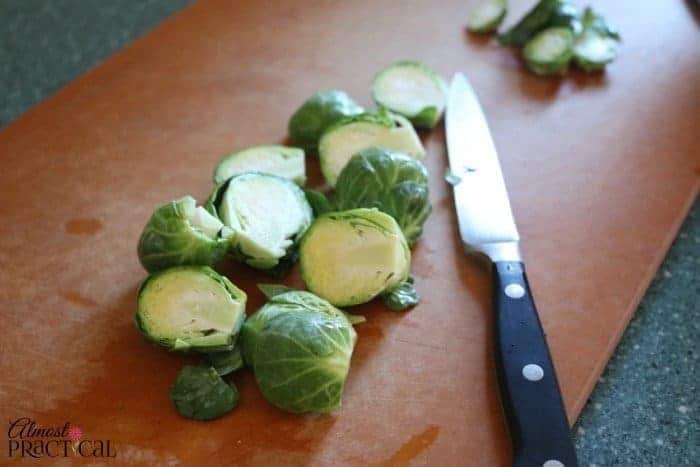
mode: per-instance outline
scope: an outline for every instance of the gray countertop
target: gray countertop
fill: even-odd
[[[658,273],[574,429],[581,466],[700,466],[700,397],[698,393],[700,380],[699,361],[700,323],[695,319],[700,307],[700,203],[696,202]],[[4,126],[76,77],[189,3],[189,0],[58,0],[0,0],[0,126]]]

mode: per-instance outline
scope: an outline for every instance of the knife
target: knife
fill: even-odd
[[[473,90],[464,75],[457,73],[453,78],[449,89],[446,113],[446,136],[451,180],[461,240],[467,253],[483,254],[491,260],[494,285],[493,299],[496,327],[496,367],[504,410],[514,449],[513,467],[577,467],[576,455],[570,436],[569,427],[555,371],[527,279],[519,248],[519,236],[512,213],[499,162],[486,120]]]

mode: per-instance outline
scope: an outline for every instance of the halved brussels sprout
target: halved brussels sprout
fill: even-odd
[[[471,12],[467,24],[467,29],[472,32],[479,33],[485,33],[495,31],[505,16],[507,11],[507,5],[505,0],[482,0]]]
[[[169,350],[209,352],[229,350],[233,348],[239,331],[245,318],[246,294],[227,279],[206,266],[181,266],[159,271],[149,276],[139,288],[135,321],[137,327],[147,339]]]
[[[302,276],[309,290],[336,306],[346,306],[364,303],[383,293],[393,290],[407,279],[410,267],[410,251],[401,229],[392,217],[376,209],[361,208],[345,211],[328,213],[317,218],[301,241],[300,250],[300,259]]]
[[[313,412],[329,412],[339,407],[357,335],[345,314],[324,300],[308,292],[280,290],[278,294],[272,296],[266,304],[246,321],[242,330],[241,337],[245,359],[253,368],[256,380],[265,398],[275,406],[294,413]]]
[[[185,417],[196,420],[209,420],[217,418],[232,410],[238,404],[239,394],[235,385],[226,383],[214,368],[206,367],[184,366],[179,374],[170,394],[171,398],[179,413]]]
[[[214,184],[222,183],[234,175],[252,171],[268,173],[292,180],[302,187],[306,183],[305,162],[305,155],[302,149],[277,145],[266,145],[247,148],[228,155],[221,159],[214,171]]]
[[[446,102],[447,85],[443,78],[425,64],[413,61],[402,61],[393,64],[377,74],[372,83],[372,95],[377,104],[409,119],[416,127],[433,128],[441,118]]]
[[[588,7],[584,12],[582,19],[583,29],[583,33],[576,38],[574,45],[574,52],[573,59],[576,66],[588,72],[595,71],[602,69],[616,58],[618,50],[618,43],[620,37],[617,31],[609,26],[603,18]]]
[[[294,257],[298,241],[312,221],[313,213],[303,191],[291,181],[274,175],[255,172],[250,172],[234,176],[216,187],[206,204],[206,208],[226,225],[229,242],[229,251],[236,259],[256,268],[267,270],[275,268]]]
[[[321,136],[326,129],[338,121],[345,117],[361,114],[365,110],[344,92],[337,90],[328,90],[319,92],[310,97],[292,116],[288,125],[289,135],[294,143],[306,149],[315,149]]]
[[[523,50],[523,54],[527,67],[536,74],[541,75],[560,75],[566,72],[573,55],[573,45],[574,37],[570,28],[566,27],[551,27],[543,30],[535,35],[525,46]]]
[[[421,234],[423,225],[432,210],[428,194],[428,171],[422,163],[402,153],[378,148],[369,148],[353,156],[338,177],[333,198],[335,210],[341,211],[357,208],[376,208],[392,216],[399,224],[409,245],[414,243]]]
[[[326,131],[319,142],[319,153],[322,172],[329,186],[335,186],[337,177],[353,155],[365,149],[372,147],[378,147],[403,152],[417,159],[422,159],[426,153],[422,144],[410,122],[400,115],[393,114],[381,109],[378,113],[369,113],[343,120]]]
[[[186,196],[158,207],[154,212],[145,227],[141,235],[138,246],[138,254],[141,264],[150,272],[178,265],[207,265],[212,266],[223,257],[227,249],[227,241],[221,238],[220,233],[223,226],[220,220],[213,216],[202,207],[197,207],[195,199],[190,196]]]

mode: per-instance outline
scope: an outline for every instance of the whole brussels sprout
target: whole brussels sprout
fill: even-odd
[[[242,349],[246,362],[252,366],[256,380],[265,398],[274,405],[284,410],[295,413],[312,412],[330,412],[340,406],[345,382],[349,370],[351,357],[357,337],[350,320],[339,310],[326,301],[308,292],[302,291],[282,291],[248,319],[243,327],[241,335]]]
[[[365,110],[360,106],[345,92],[337,90],[325,90],[317,93],[310,97],[292,116],[288,125],[289,135],[295,144],[309,150],[316,148],[319,140],[324,131],[333,124],[345,117],[356,115],[361,113]]]
[[[229,243],[219,235],[223,226],[220,220],[213,216],[202,207],[196,207],[195,199],[190,196],[186,196],[158,207],[154,212],[145,227],[141,235],[138,246],[138,253],[139,259],[144,268],[151,272],[178,265],[206,265],[211,266],[218,262],[225,254]]]
[[[360,152],[351,158],[340,174],[335,187],[334,206],[336,210],[341,211],[357,208],[376,208],[392,216],[400,226],[409,244],[414,243],[421,234],[423,225],[432,209],[428,194],[428,173],[426,167],[419,161],[403,153],[377,148],[371,148]]]

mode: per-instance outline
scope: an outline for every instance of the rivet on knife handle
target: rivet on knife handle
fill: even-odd
[[[576,467],[577,463],[561,395],[544,334],[538,318],[522,262],[496,261],[493,268],[494,282],[494,301],[496,317],[496,351],[497,367],[502,399],[514,447],[514,467]]]

